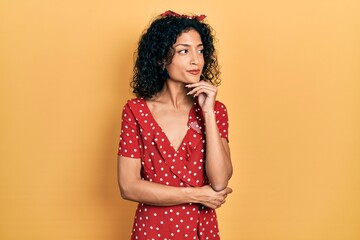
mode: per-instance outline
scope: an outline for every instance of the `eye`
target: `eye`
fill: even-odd
[[[202,49],[198,50],[198,53],[203,54],[204,50],[205,49]]]
[[[177,52],[183,54],[188,52],[188,50],[186,49],[181,49],[183,50],[180,50]]]

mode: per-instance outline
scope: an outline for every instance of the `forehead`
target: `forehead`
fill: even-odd
[[[202,43],[200,34],[195,30],[194,29],[190,29],[189,31],[183,32],[178,36],[175,44],[183,44],[198,45]]]

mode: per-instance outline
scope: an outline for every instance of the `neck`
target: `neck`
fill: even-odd
[[[194,101],[192,97],[187,95],[187,92],[190,90],[185,87],[186,84],[173,81],[169,79],[164,83],[164,85],[162,89],[156,96],[156,101],[167,103],[176,109],[180,108],[182,105],[193,104],[193,100]]]

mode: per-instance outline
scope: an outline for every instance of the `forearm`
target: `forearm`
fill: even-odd
[[[171,206],[176,205],[193,202],[197,202],[197,200],[194,196],[195,189],[190,187],[178,187],[168,186],[139,179],[130,182],[126,182],[120,185],[121,194],[124,199],[144,203],[149,205],[164,206]]]
[[[139,180],[124,182],[119,181],[122,196],[124,199],[156,206],[171,206],[178,205],[186,203],[197,203],[213,209],[219,208],[225,202],[226,196],[232,192],[232,188],[226,188],[221,191],[214,191],[214,189],[208,185],[200,187],[178,187],[168,186],[156,183],[138,179]]]
[[[206,173],[210,183],[214,190],[219,191],[227,187],[228,182],[232,174],[232,167],[230,155],[229,151],[226,151],[224,144],[219,132],[216,122],[215,113],[211,112],[204,113],[206,128],[206,159],[205,163]]]

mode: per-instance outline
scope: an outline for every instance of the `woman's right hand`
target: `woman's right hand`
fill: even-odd
[[[194,195],[196,202],[201,204],[212,209],[216,209],[220,207],[221,205],[225,203],[225,200],[228,194],[232,193],[232,189],[228,187],[221,191],[217,192],[212,189],[210,185],[207,185],[193,189],[195,190]]]

